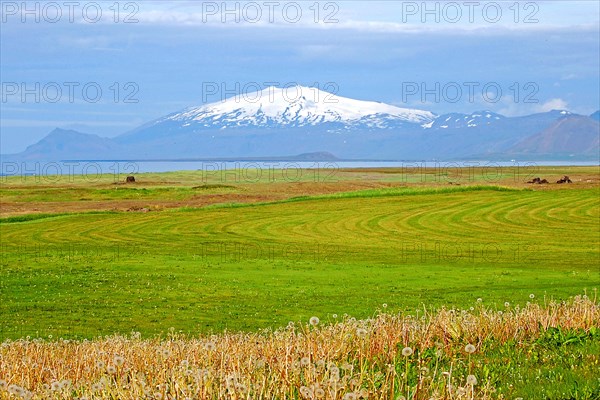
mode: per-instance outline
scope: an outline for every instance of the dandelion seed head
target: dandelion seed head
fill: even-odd
[[[314,392],[316,398],[321,398],[325,397],[325,391],[321,388],[316,388]]]
[[[300,391],[301,395],[306,398],[311,398],[313,394],[312,390],[309,388],[305,386],[301,386]]]
[[[304,367],[308,367],[306,366],[310,365],[310,358],[308,357],[302,357],[300,363],[301,366]]]
[[[388,307],[387,303],[383,303],[382,307],[383,305],[383,308],[387,308]]]
[[[483,301],[482,298],[477,298],[477,302],[480,303]]]
[[[110,364],[107,368],[107,370],[108,374],[112,375],[116,374],[117,370],[115,366],[111,365]]]
[[[114,355],[113,361],[116,366],[119,367],[123,365],[125,360],[124,359],[122,356],[116,355],[115,357]]]
[[[91,388],[93,392],[103,391],[103,385],[100,383],[94,383]]]
[[[534,299],[535,297],[535,296],[533,293],[529,295],[530,300],[531,299]]]
[[[473,375],[468,375],[467,378],[467,384],[471,385],[473,386],[477,384],[477,378]]]
[[[338,316],[337,314],[333,314],[332,316],[335,320],[336,318],[337,320]]]
[[[213,351],[217,348],[216,347],[215,343],[211,342],[207,342],[205,345],[205,349],[208,351]]]
[[[405,347],[404,349],[403,347],[402,354],[403,356],[407,357],[413,354],[413,350],[409,347]]]
[[[329,369],[331,373],[335,374],[339,374],[339,370],[340,371],[338,367],[334,365],[331,365]]]
[[[314,316],[310,318],[309,323],[313,326],[314,326],[318,325],[320,321],[318,317]]]
[[[470,354],[475,352],[476,351],[476,347],[475,346],[471,344],[467,344],[465,347],[465,352]]]
[[[245,385],[241,383],[237,383],[235,386],[236,390],[242,394],[246,394],[247,392],[247,387]]]
[[[504,305],[505,307],[509,307],[510,305],[510,303],[509,302],[505,302]]]
[[[355,393],[351,392],[352,393],[346,393],[343,398],[345,400],[355,400],[357,399],[357,395]]]
[[[361,338],[365,338],[367,336],[367,332],[366,330],[362,328],[358,328],[356,332],[358,337]]]

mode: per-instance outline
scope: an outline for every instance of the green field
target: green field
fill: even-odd
[[[600,201],[598,188],[574,187],[567,190],[536,190],[490,186],[445,187],[441,188],[392,187],[249,204],[222,204],[201,208],[172,208],[159,212],[137,213],[106,211],[65,214],[28,214],[0,219],[2,256],[0,267],[0,337],[47,336],[83,336],[140,331],[144,336],[167,332],[172,327],[183,332],[198,333],[275,328],[316,315],[326,322],[346,314],[359,318],[369,317],[386,303],[388,311],[405,310],[411,312],[424,307],[470,307],[481,297],[485,304],[505,308],[504,303],[525,305],[532,293],[540,303],[549,298],[560,299],[597,288],[600,283]],[[192,189],[184,187],[170,190],[170,196],[186,195]],[[225,187],[209,190],[225,191],[237,190]],[[74,194],[57,195],[57,201]],[[111,191],[96,196],[113,197]],[[14,187],[9,195],[19,197]],[[161,195],[155,188],[150,197]]]

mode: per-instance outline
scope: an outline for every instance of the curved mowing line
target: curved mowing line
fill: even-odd
[[[202,207],[182,207],[166,211],[175,212],[194,212],[200,210],[208,210],[218,208],[237,208],[263,206],[306,201],[310,201],[328,199],[351,198],[362,198],[418,195],[441,194],[459,192],[482,191],[531,191],[531,189],[519,189],[501,186],[472,185],[474,186],[469,186],[445,188],[425,189],[398,188],[382,189],[371,189],[322,195],[293,197],[288,199],[265,202],[245,203],[226,203],[214,204]],[[52,213],[30,214],[0,218],[0,224],[5,224],[35,221],[42,219],[65,217],[79,215],[112,214],[118,214],[123,212],[104,210],[106,211],[94,211],[63,213]]]
[[[599,202],[588,193],[580,194],[560,193],[552,194],[531,192],[527,194],[507,193],[497,194],[490,192],[475,196],[457,192],[445,197],[432,196],[415,199],[394,199],[387,196],[376,198],[354,198],[349,201],[322,201],[303,204],[288,201],[276,207],[261,208],[251,207],[236,211],[217,209],[210,212],[137,214],[124,213],[110,217],[77,218],[48,221],[44,224],[8,225],[3,227],[3,243],[36,243],[65,244],[75,242],[141,244],[158,252],[176,247],[192,247],[209,242],[274,243],[281,244],[292,243],[304,246],[319,244],[340,246],[368,251],[363,257],[368,257],[371,250],[384,255],[385,249],[396,248],[405,242],[426,241],[481,243],[488,241],[503,243],[522,241],[533,244],[545,242],[547,248],[555,248],[564,237],[573,242],[569,250],[575,253],[593,248],[594,230],[597,219],[582,217],[576,222],[564,216],[564,207],[571,207],[581,216],[589,215],[588,210],[597,208]],[[560,214],[563,218],[555,218],[553,209]]]

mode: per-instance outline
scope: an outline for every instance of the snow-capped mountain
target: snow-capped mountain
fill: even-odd
[[[455,113],[436,115],[428,111],[399,107],[383,103],[346,98],[313,88],[298,86],[285,89],[272,87],[173,113],[149,122],[131,131],[110,139],[73,132],[56,131],[11,159],[126,159],[130,160],[153,159],[218,158],[225,159],[283,157],[305,154],[323,158],[364,159],[412,160],[419,159],[495,158],[524,156],[537,158],[576,157],[589,158],[598,153],[600,125],[597,112],[590,116],[574,115],[564,109],[518,117],[508,117],[489,111],[482,111],[465,114]]]
[[[166,121],[174,121],[206,128],[241,127],[302,127],[319,125],[325,123],[337,123],[352,127],[363,126],[377,128],[388,128],[400,122],[420,124],[431,122],[435,117],[433,113],[426,111],[402,108],[378,102],[357,100],[335,95],[315,88],[298,86],[289,88],[269,87],[261,91],[234,96],[225,100],[198,107],[192,107],[156,121],[156,125]]]

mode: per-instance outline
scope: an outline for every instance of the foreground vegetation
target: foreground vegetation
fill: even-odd
[[[417,315],[389,314],[384,309],[369,319],[359,320],[343,315],[340,322],[325,325],[314,316],[305,324],[290,324],[285,328],[273,331],[189,337],[173,331],[167,337],[143,340],[137,332],[127,336],[110,336],[81,341],[24,338],[16,341],[6,340],[0,347],[0,398],[47,399],[253,399],[510,399],[597,399],[600,395],[600,307],[595,291],[592,297],[578,295],[565,303],[531,297],[523,308],[506,304],[503,311],[487,307],[487,299],[478,299],[470,309],[442,309],[432,312],[425,309]]]
[[[236,182],[206,181],[193,172],[140,175],[134,185],[103,181],[91,183],[80,178],[52,183],[3,178],[0,193],[0,399],[201,399],[205,398],[410,399],[600,399],[600,356],[599,309],[596,289],[600,283],[600,201],[597,168],[570,168],[571,185],[528,185],[531,171],[507,170],[491,182],[481,176],[460,181],[461,169],[441,180],[429,173],[412,175],[392,169],[341,171],[337,181]],[[544,178],[559,171],[543,167]],[[569,298],[574,292],[588,295]]]
[[[4,337],[44,336],[83,337],[139,331],[148,336],[173,328],[191,333],[282,327],[290,321],[306,320],[315,313],[326,319],[349,312],[363,319],[384,302],[394,311],[414,311],[422,305],[464,307],[480,296],[496,307],[514,299],[523,304],[530,293],[560,299],[598,286],[598,224],[600,200],[593,189],[541,191],[474,186],[437,189],[390,188],[247,206],[171,210],[162,212],[69,214],[22,221],[20,217],[0,223],[2,238],[2,277],[0,281],[0,331]]]
[[[412,176],[396,170],[341,172],[339,182],[288,182],[223,185],[216,177],[204,184],[194,172],[139,175],[135,186],[114,185],[110,182],[87,183],[80,177],[48,186],[48,181],[31,182],[32,178],[8,178],[0,188],[3,204],[23,206],[29,212],[0,218],[0,338],[47,337],[82,338],[139,331],[150,336],[166,332],[170,327],[189,333],[216,333],[227,330],[277,329],[292,321],[306,320],[314,312],[326,320],[350,312],[357,318],[367,318],[380,304],[387,303],[391,311],[415,312],[423,303],[433,307],[463,307],[484,296],[491,305],[500,306],[511,299],[524,303],[530,293],[562,300],[573,293],[598,287],[600,197],[592,167],[570,169],[573,185],[529,185],[514,181],[528,178],[508,169],[501,178],[509,185],[485,185],[481,178],[490,174],[473,175],[480,184],[448,185],[428,176]],[[151,202],[157,198],[168,199],[175,193],[194,193],[200,204],[207,198],[222,201],[199,207],[184,202],[173,208],[162,208]],[[81,190],[94,197],[117,192],[101,209],[89,210],[67,205],[90,203],[73,197]],[[229,202],[230,197],[214,197],[219,190],[252,193],[250,202]],[[152,194],[127,213],[121,209],[132,200],[118,197],[136,192]],[[283,198],[253,197],[258,192],[283,194]],[[543,176],[559,172],[549,168]],[[454,172],[453,181],[464,172]],[[347,191],[362,186],[367,189]]]

